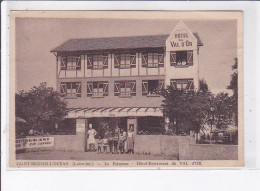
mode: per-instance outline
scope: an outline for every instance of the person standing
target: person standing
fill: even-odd
[[[132,128],[129,128],[129,130],[127,134],[127,153],[132,153],[133,155],[134,151],[134,132]]]
[[[102,142],[103,146],[104,153],[107,153],[107,149],[108,143],[107,135],[106,134]]]
[[[88,143],[90,152],[95,151],[95,142],[96,144],[95,137],[97,133],[96,130],[95,130],[92,128],[92,124],[89,124],[88,137]]]
[[[103,140],[102,138],[101,140],[101,136],[99,136],[98,143],[98,154],[102,153],[101,148],[102,148]]]
[[[122,133],[123,139],[124,153],[127,152],[127,135],[126,131],[123,131],[123,135]]]
[[[119,141],[119,135],[118,131],[116,131],[113,137],[113,144],[114,150],[114,154],[117,154],[118,152],[118,147],[119,143],[118,145]]]

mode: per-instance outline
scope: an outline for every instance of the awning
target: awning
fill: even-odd
[[[153,116],[163,116],[162,107],[96,107],[94,108],[74,108],[68,109],[68,114],[65,118],[81,118],[104,117],[124,117]]]

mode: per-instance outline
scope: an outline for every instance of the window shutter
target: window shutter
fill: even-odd
[[[66,70],[67,68],[67,57],[60,57],[61,63],[60,61],[61,65],[59,66],[61,66],[61,70]]]
[[[177,64],[176,59],[176,51],[172,51],[174,52],[170,52],[170,64],[171,66],[175,66]]]
[[[93,67],[93,56],[91,55],[87,55],[87,69],[92,69]]]
[[[106,81],[107,82],[103,82],[103,96],[108,96],[108,82]]]
[[[187,64],[190,66],[194,65],[193,64],[193,50],[189,50],[188,52],[187,50]]]
[[[136,54],[131,54],[130,57],[130,67],[132,68],[136,68]]]
[[[148,81],[147,80],[143,80],[142,83],[142,95],[144,96],[148,94]]]
[[[114,57],[114,68],[120,68],[120,66],[121,58],[119,54],[115,54]]]
[[[114,94],[115,96],[119,96],[120,94],[120,81],[116,81],[114,84]]]
[[[93,82],[87,82],[87,97],[91,97],[93,92]]]
[[[81,82],[77,82],[76,85],[76,95],[77,97],[81,97]]]
[[[161,93],[164,88],[164,80],[159,80],[159,84],[158,91],[160,95]]]
[[[76,68],[77,70],[81,70],[81,60],[84,60],[84,55],[80,55],[82,56],[76,57]]]
[[[158,54],[158,66],[160,67],[164,67],[164,54],[162,53],[163,54]]]
[[[60,92],[61,96],[65,96],[67,91],[66,89],[67,89],[66,83],[61,83],[60,86]]]
[[[103,55],[103,68],[106,69],[108,68],[108,55],[106,54],[107,55]]]
[[[130,81],[131,92],[131,96],[136,96],[136,81]]]
[[[193,80],[188,80],[188,84],[187,85],[186,90],[193,90],[194,89],[194,85]]]
[[[147,53],[142,53],[142,67],[147,67],[148,55]]]
[[[177,88],[177,81],[175,80],[171,80],[171,82],[170,83],[172,88],[176,90]]]

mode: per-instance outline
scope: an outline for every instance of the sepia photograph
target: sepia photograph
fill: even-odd
[[[69,11],[60,16],[58,12],[22,11],[11,13],[11,68],[10,76],[14,83],[10,85],[10,94],[12,106],[10,113],[10,163],[14,167],[144,167],[194,167],[243,166],[243,77],[243,55],[242,12],[194,12],[133,11],[84,11],[71,17]]]

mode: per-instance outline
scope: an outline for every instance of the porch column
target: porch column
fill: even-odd
[[[88,120],[86,119],[76,119],[76,134],[77,138],[78,146],[76,150],[76,151],[85,152],[86,150],[86,136],[88,125]]]

